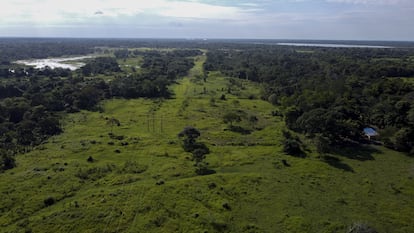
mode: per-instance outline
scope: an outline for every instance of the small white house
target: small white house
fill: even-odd
[[[363,129],[364,133],[368,138],[370,141],[372,136],[373,137],[378,136],[378,134],[375,129],[368,127]]]

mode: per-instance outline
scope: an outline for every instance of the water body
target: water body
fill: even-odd
[[[95,56],[77,56],[79,57],[58,58],[35,59],[25,60],[21,60],[14,62],[18,64],[23,64],[29,66],[34,66],[34,68],[39,69],[44,68],[47,66],[51,68],[52,69],[57,68],[61,68],[73,70],[79,69],[81,67],[85,65],[85,63],[79,61],[85,59],[92,58]]]
[[[363,45],[345,44],[338,44],[320,43],[277,43],[277,45],[289,46],[293,46],[312,47],[320,47],[339,48],[393,48],[395,47],[387,46],[369,45]]]

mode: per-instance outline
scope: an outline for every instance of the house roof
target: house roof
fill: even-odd
[[[375,129],[367,127],[368,128],[364,128],[363,130],[365,134],[365,135],[370,136],[377,136],[378,134]]]

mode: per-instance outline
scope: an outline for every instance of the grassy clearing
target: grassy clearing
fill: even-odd
[[[414,77],[388,77],[387,79],[391,80],[396,79],[400,79],[405,82],[411,84],[413,84],[414,86]]]
[[[414,84],[414,77],[404,77],[400,79],[402,79],[402,80],[408,83],[413,84]]]
[[[412,221],[414,214],[414,164],[412,159],[402,154],[379,147],[369,147],[351,151],[338,149],[338,153],[330,156],[338,159],[329,164],[321,161],[311,150],[305,160],[282,154],[281,131],[284,127],[282,119],[271,115],[275,107],[264,101],[258,99],[259,89],[255,84],[245,81],[233,84],[218,73],[210,73],[206,81],[200,79],[204,57],[200,56],[189,76],[171,87],[175,97],[167,100],[155,100],[143,99],[131,100],[115,99],[103,102],[104,112],[84,112],[68,115],[64,123],[65,133],[55,137],[31,152],[17,157],[18,167],[0,175],[0,226],[3,232],[117,232],[344,232],[349,225],[355,222],[367,223],[381,232],[414,232]],[[176,135],[188,124],[198,128],[202,134],[201,140],[212,150],[206,160],[217,173],[206,176],[196,176],[190,154],[184,152]],[[246,116],[254,115],[259,119],[253,126],[246,120],[234,124],[251,131],[247,134],[230,131],[228,124],[223,123],[222,117],[227,111],[243,111]],[[120,120],[120,127],[109,124],[111,117]],[[93,162],[86,161],[91,155]],[[283,159],[290,166],[284,166]]]

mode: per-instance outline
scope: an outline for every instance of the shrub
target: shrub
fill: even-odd
[[[234,112],[229,112],[223,115],[223,121],[224,123],[228,123],[231,127],[232,126],[234,122],[240,122],[242,120],[240,115],[238,113]]]
[[[205,155],[208,154],[208,151],[201,149],[196,149],[192,152],[193,156],[193,160],[197,163],[199,163],[205,159]]]
[[[16,165],[14,157],[10,155],[2,154],[4,155],[0,155],[0,171],[4,170],[8,170],[13,168],[17,166]]]
[[[181,131],[178,135],[178,137],[183,138],[183,142],[182,146],[185,151],[187,152],[191,152],[196,149],[197,145],[196,140],[200,135],[200,132],[195,128],[190,126],[186,126],[183,131]]]
[[[214,174],[217,172],[213,170],[208,168],[207,163],[206,163],[202,161],[202,162],[197,163],[196,165],[196,169],[195,171],[197,175],[207,175]]]
[[[56,201],[55,198],[51,197],[49,197],[45,199],[44,202],[45,206],[47,207],[52,205],[55,204]]]
[[[200,132],[196,129],[193,127],[187,127],[177,135],[181,138],[184,137],[182,146],[184,150],[184,151],[193,153],[192,154],[192,160],[195,161],[196,170],[196,174],[201,175],[216,173],[212,170],[207,169],[207,165],[204,161],[205,157],[205,155],[210,153],[209,149],[205,144],[200,142],[196,142],[196,139],[200,136]]]
[[[299,142],[293,139],[287,139],[284,141],[283,148],[284,152],[291,155],[299,155],[301,152],[300,146]]]
[[[291,135],[291,133],[287,131],[283,131],[283,136],[284,134],[285,139],[283,143],[283,151],[288,154],[291,155],[299,157],[304,157],[305,155],[301,148],[301,143],[300,139],[296,136]]]
[[[329,152],[330,150],[330,146],[331,142],[330,142],[329,138],[325,137],[321,135],[317,135],[315,138],[316,149],[319,154],[324,154]]]
[[[277,105],[279,103],[278,96],[275,94],[273,94],[268,97],[268,102],[269,102],[274,105]]]

